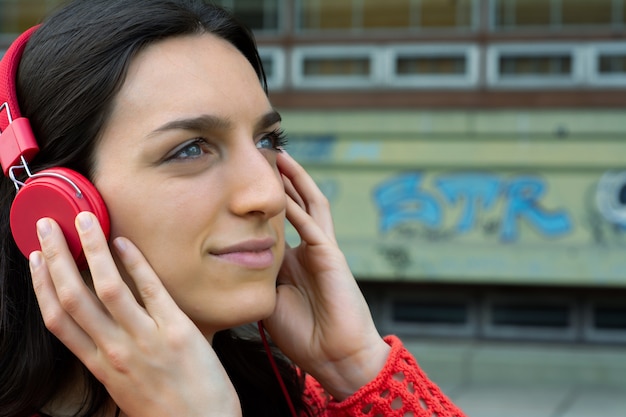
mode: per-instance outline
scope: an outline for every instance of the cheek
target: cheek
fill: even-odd
[[[145,188],[136,187],[138,188],[114,187],[107,186],[99,188],[109,211],[111,223],[111,238],[123,236],[133,240],[135,244],[137,239],[141,237],[142,225],[153,216],[150,209],[151,205],[150,194],[145,192]]]
[[[111,237],[123,236],[129,239],[140,248],[146,257],[154,258],[165,252],[176,250],[180,251],[184,242],[191,245],[194,235],[194,231],[199,231],[201,227],[199,223],[200,218],[192,203],[185,203],[176,204],[170,199],[169,203],[164,202],[168,198],[164,196],[156,197],[147,193],[133,195],[127,199],[117,198],[111,205],[110,213],[111,219]],[[208,209],[204,213],[204,220],[208,221],[206,213]],[[190,248],[184,247],[188,251]]]
[[[173,182],[153,181],[147,178],[139,180],[133,185],[127,184],[115,188],[103,187],[102,195],[109,208],[111,220],[111,237],[123,236],[131,240],[143,253],[158,274],[169,275],[167,269],[172,268],[174,263],[185,264],[193,257],[200,255],[203,240],[210,231],[215,229],[220,215],[218,198],[206,198],[208,190],[200,188],[199,184],[184,186]]]
[[[150,200],[146,195],[143,199],[138,197],[127,203],[121,202],[117,198],[111,211],[111,237],[123,236],[129,239],[141,252],[154,272],[169,292],[176,298],[177,290],[185,292],[187,286],[185,277],[200,275],[200,266],[198,262],[199,245],[195,244],[198,230],[201,226],[192,220],[198,216],[193,216],[190,209],[182,210]],[[121,268],[122,273],[128,283],[132,283],[133,279]]]
[[[177,237],[170,229],[177,229],[171,224],[176,222],[175,217],[177,216],[165,196],[158,192],[159,188],[147,185],[142,187],[137,184],[114,184],[110,182],[99,188],[108,209],[111,223],[111,239],[121,236],[128,238],[138,247],[149,261],[156,259],[161,255],[155,251],[165,246],[167,242]],[[178,228],[184,228],[187,223],[183,222],[178,225]],[[170,238],[165,241],[164,236]]]

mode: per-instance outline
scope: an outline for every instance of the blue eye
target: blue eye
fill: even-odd
[[[286,146],[287,142],[287,138],[284,131],[281,129],[277,129],[263,136],[256,144],[258,149],[268,149],[276,151],[280,151]]]
[[[174,160],[182,160],[195,159],[203,156],[207,151],[207,142],[201,138],[197,138],[193,140],[184,144],[180,147],[175,150],[170,156],[165,159],[169,161]]]

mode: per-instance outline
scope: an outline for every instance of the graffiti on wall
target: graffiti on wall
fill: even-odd
[[[485,232],[496,234],[501,242],[516,242],[520,236],[520,228],[523,222],[530,226],[545,238],[557,238],[571,233],[573,226],[571,216],[565,208],[547,208],[541,203],[548,190],[546,182],[540,177],[529,175],[504,177],[488,173],[466,172],[443,174],[433,179],[427,189],[424,185],[424,174],[420,172],[411,172],[396,176],[378,185],[373,192],[374,200],[379,213],[379,229],[383,234],[410,224],[418,224],[424,226],[431,238],[444,237],[449,238],[467,233],[481,226]],[[481,214],[492,211],[497,207],[501,207],[497,219],[485,224],[479,224],[478,220]],[[460,207],[460,213],[450,227],[450,220],[445,217],[452,211],[457,212]]]
[[[287,147],[288,152],[296,159],[302,163],[313,162],[327,162],[332,161],[333,151],[336,145],[337,137],[332,134],[293,134],[289,136],[289,143]]]
[[[603,245],[617,243],[626,243],[626,171],[617,172],[609,171],[602,175],[593,189],[587,191],[585,201],[585,219],[595,243]]]

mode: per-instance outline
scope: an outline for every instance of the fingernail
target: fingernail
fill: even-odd
[[[82,212],[77,215],[77,222],[78,226],[81,231],[86,231],[90,229],[92,227],[93,223],[93,219],[91,213],[86,212]]]
[[[41,253],[37,251],[32,251],[29,257],[29,260],[31,268],[31,269],[39,267],[42,263],[42,258]]]
[[[126,250],[128,246],[126,241],[122,238],[116,238],[113,243],[114,243],[115,247],[121,252],[127,251]]]
[[[43,218],[38,220],[36,224],[38,233],[41,238],[43,238],[47,236],[51,233],[51,225],[49,219],[45,218]]]

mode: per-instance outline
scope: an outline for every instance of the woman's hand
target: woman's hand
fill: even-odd
[[[390,349],[377,332],[368,307],[342,253],[337,245],[328,201],[305,170],[287,154],[283,153],[278,155],[278,165],[283,177],[288,198],[287,217],[301,237],[300,246],[287,249],[278,280],[276,311],[264,322],[273,340],[283,352],[307,372],[314,376],[335,399],[343,399],[374,378],[383,367]]]
[[[33,283],[44,321],[48,329],[68,347],[105,386],[116,403],[129,416],[241,416],[240,402],[232,385],[210,344],[191,321],[177,306],[138,249],[125,238],[116,238],[114,245],[124,268],[133,281],[140,298],[140,305],[122,278],[97,221],[92,213],[80,213],[77,218],[76,223],[89,266],[95,293],[86,286],[71,256],[60,228],[51,219],[41,219],[37,225],[42,251],[31,253],[30,260]]]

